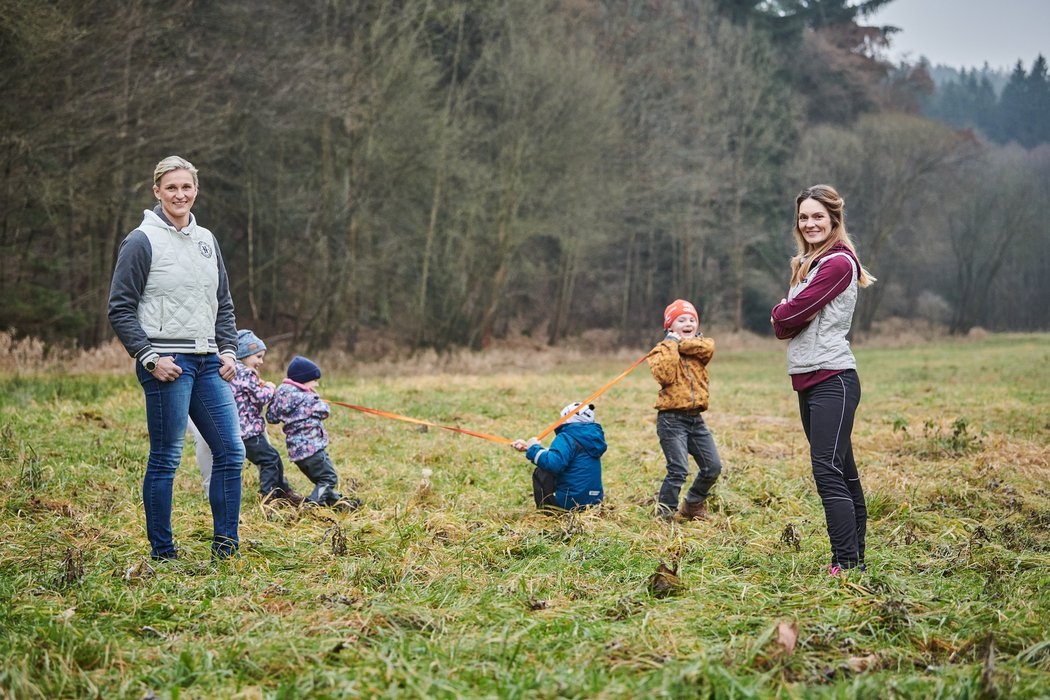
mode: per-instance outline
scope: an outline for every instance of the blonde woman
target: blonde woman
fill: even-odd
[[[197,168],[181,157],[171,156],[159,162],[154,170],[153,193],[159,204],[144,212],[143,222],[121,243],[112,280],[109,304],[109,321],[129,354],[134,357],[137,377],[144,390],[150,450],[143,482],[143,502],[152,558],[161,560],[178,558],[171,528],[173,479],[181,459],[188,419],[192,419],[214,456],[208,493],[213,517],[212,556],[223,559],[237,554],[242,469],[245,454],[233,394],[228,383],[235,375],[237,344],[234,310],[226,272],[215,236],[207,229],[198,225],[191,211],[198,192]]]
[[[797,392],[802,423],[808,440],[814,479],[823,505],[832,554],[829,573],[835,577],[850,569],[865,569],[864,559],[867,512],[863,491],[853,453],[851,438],[855,412],[862,396],[856,361],[847,341],[859,289],[876,281],[860,262],[845,225],[844,201],[831,185],[813,185],[796,196],[794,235],[798,253],[792,258],[789,296],[772,309],[771,321],[778,339],[789,339],[787,362],[793,388]]]

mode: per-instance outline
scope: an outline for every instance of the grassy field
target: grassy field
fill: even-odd
[[[209,562],[210,515],[189,448],[176,480],[174,528],[182,559],[150,566],[141,505],[141,480],[148,447],[141,392],[130,376],[0,376],[0,696],[14,698],[637,697],[1048,697],[1050,693],[1050,336],[1014,335],[901,349],[857,349],[864,391],[854,441],[869,504],[868,573],[842,580],[827,577],[828,545],[782,350],[721,353],[712,363],[712,407],[707,415],[726,467],[712,499],[710,522],[669,525],[652,518],[650,501],[664,473],[652,408],[656,386],[643,365],[599,400],[597,412],[611,446],[604,461],[607,504],[600,510],[551,518],[533,512],[529,464],[508,446],[332,407],[332,451],[342,480],[357,479],[365,510],[349,515],[268,510],[260,504],[254,467],[245,470],[241,558],[220,564]],[[634,359],[623,357],[514,369],[408,376],[334,376],[321,387],[324,396],[512,438],[533,435],[556,419],[558,408],[599,388]],[[651,579],[660,563],[678,568],[678,586],[653,592]],[[308,481],[289,464],[289,479],[304,492]],[[422,468],[433,469],[430,488],[420,487]]]

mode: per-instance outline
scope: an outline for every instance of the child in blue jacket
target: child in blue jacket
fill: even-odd
[[[533,475],[533,492],[537,508],[542,509],[552,506],[566,510],[570,510],[600,504],[604,496],[600,459],[607,447],[602,427],[595,422],[594,405],[589,405],[581,409],[555,430],[556,436],[549,449],[544,449],[535,436],[527,441],[520,439],[513,442],[512,447],[526,453],[526,458],[536,466]],[[577,402],[565,406],[560,413],[563,417],[581,405]]]

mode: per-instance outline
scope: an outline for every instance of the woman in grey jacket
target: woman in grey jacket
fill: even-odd
[[[829,572],[835,577],[847,569],[864,568],[866,505],[851,445],[851,431],[862,392],[848,338],[859,287],[866,287],[876,280],[861,265],[845,226],[844,201],[830,185],[815,185],[802,191],[796,198],[794,236],[798,253],[791,261],[791,285],[789,293],[772,311],[771,319],[777,338],[788,339],[788,371],[798,395],[802,424],[809,442],[813,473],[825,513],[832,554]]]
[[[109,303],[109,321],[130,355],[134,357],[137,376],[144,390],[150,450],[142,487],[147,532],[153,559],[177,559],[171,528],[172,482],[181,459],[188,418],[192,419],[214,456],[209,496],[213,518],[212,556],[220,559],[235,555],[239,544],[238,529],[244,452],[233,394],[228,383],[234,375],[237,344],[234,311],[224,264],[214,234],[197,223],[191,212],[198,190],[197,169],[178,155],[163,159],[155,168],[153,192],[159,203],[152,211],[145,211],[142,223],[121,243],[112,281]]]

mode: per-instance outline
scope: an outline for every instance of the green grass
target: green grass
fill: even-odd
[[[246,469],[241,531],[243,557],[228,563],[209,562],[210,517],[189,448],[177,478],[173,526],[183,559],[149,568],[140,493],[148,442],[141,396],[133,377],[0,376],[0,698],[403,697],[935,697],[1046,697],[1050,686],[1050,467],[1050,353],[1045,335],[1011,335],[901,349],[857,349],[864,392],[854,442],[870,508],[868,573],[842,582],[827,577],[828,544],[782,352],[749,351],[717,355],[712,365],[712,406],[707,416],[727,467],[713,497],[711,522],[668,525],[654,519],[645,505],[664,475],[652,407],[656,385],[642,366],[599,400],[598,414],[611,444],[604,462],[608,503],[599,511],[550,519],[532,511],[529,463],[506,446],[333,407],[331,451],[342,479],[357,478],[366,509],[353,515],[266,513],[259,504],[255,468]],[[553,421],[561,405],[587,395],[624,369],[625,362],[598,359],[535,372],[499,370],[486,374],[331,378],[321,389],[325,396],[512,438],[533,435]],[[666,598],[649,593],[648,581],[660,563],[677,562],[682,588]],[[776,640],[778,622],[798,623],[798,642],[790,653]],[[433,469],[431,492],[417,491],[422,467]],[[289,479],[303,491],[307,480],[289,463]]]

